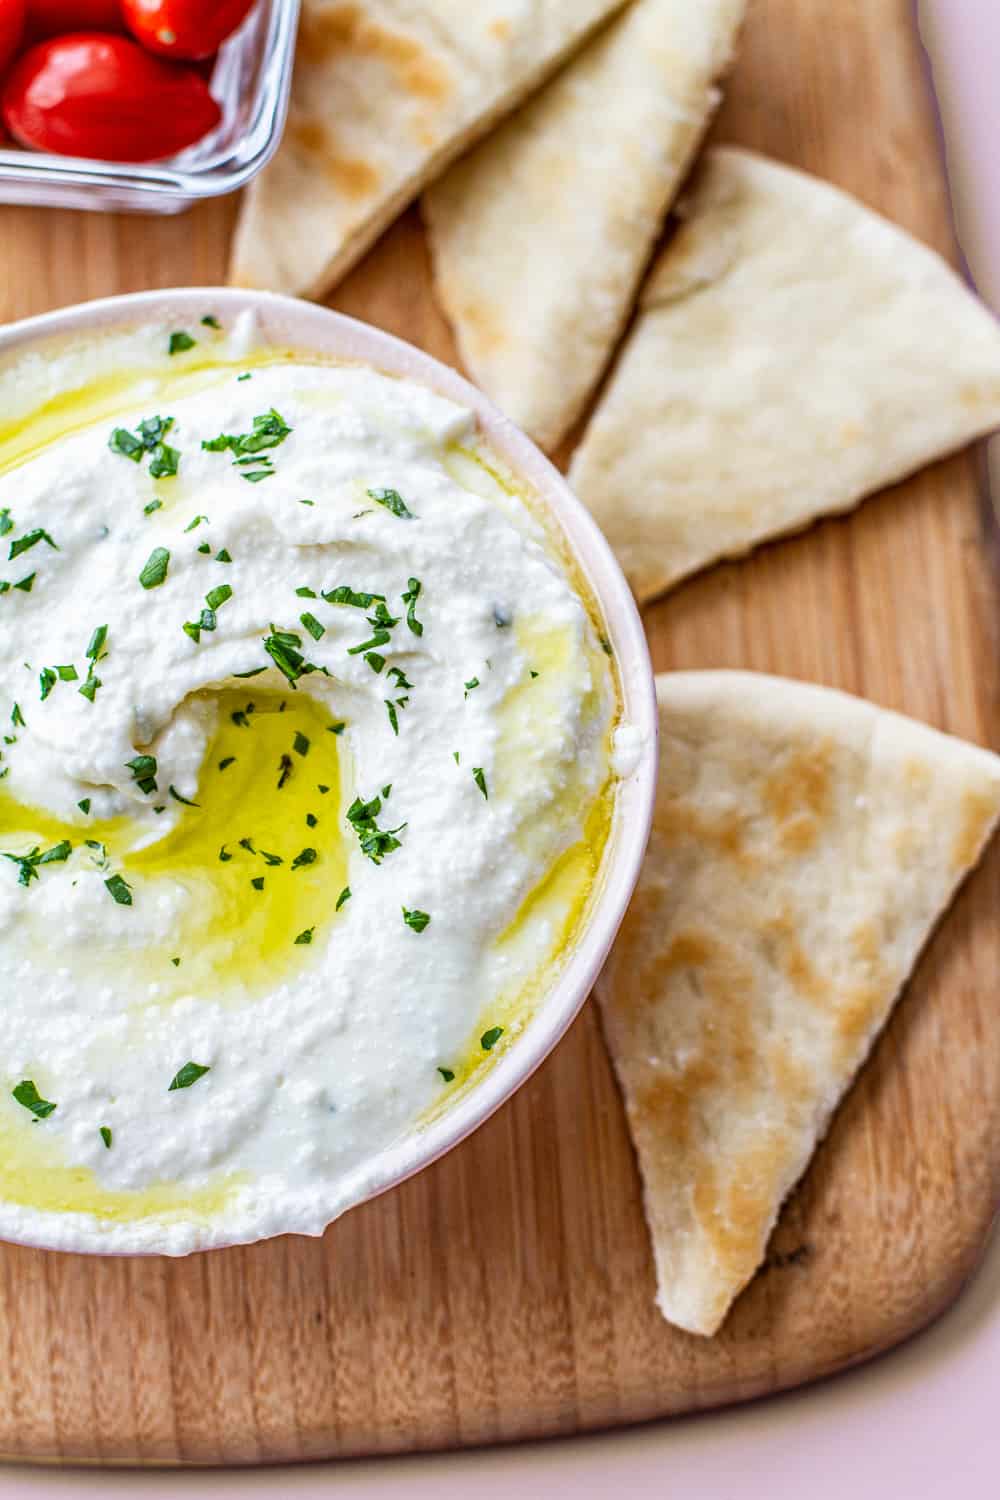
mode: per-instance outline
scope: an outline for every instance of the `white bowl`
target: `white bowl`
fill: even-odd
[[[402,341],[375,328],[312,304],[268,293],[220,288],[184,288],[127,295],[86,303],[0,328],[0,359],[7,360],[51,341],[156,324],[178,327],[198,320],[207,306],[228,322],[249,308],[256,314],[259,342],[371,366],[431,388],[474,411],[488,444],[536,493],[561,532],[599,608],[618,669],[624,721],[636,729],[640,748],[634,768],[616,784],[613,820],[591,911],[558,978],[516,1040],[475,1086],[438,1117],[382,1151],[359,1170],[357,1193],[341,1183],[330,1219],[402,1181],[450,1150],[480,1125],[523,1084],[557,1044],[582,1007],[604,963],[635,886],[649,835],[655,790],[657,721],[653,674],[642,624],[628,585],[604,537],[589,514],[542,452],[477,390],[454,371]],[[212,1237],[213,1247],[237,1242],[223,1233]],[[43,1243],[58,1249],[58,1234]],[[117,1249],[112,1231],[107,1253]]]

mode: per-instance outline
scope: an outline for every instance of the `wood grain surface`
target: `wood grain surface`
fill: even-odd
[[[720,1337],[708,1342],[670,1329],[653,1309],[653,1274],[634,1161],[593,1005],[519,1095],[461,1148],[401,1188],[345,1216],[319,1242],[294,1237],[181,1259],[99,1259],[0,1247],[0,1452],[25,1458],[153,1463],[236,1463],[465,1445],[619,1424],[753,1397],[831,1372],[895,1343],[943,1309],[975,1264],[1000,1192],[1000,1029],[997,1025],[1000,848],[993,849],[937,932],[901,1005],[777,1228],[766,1267],[742,1297]],[[938,465],[857,511],[692,581],[646,614],[656,668],[751,667],[842,687],[989,746],[1000,743],[997,654],[1000,609],[984,560],[974,458],[965,454]],[[950,256],[954,248],[932,112],[907,0],[755,0],[717,137],[753,146],[830,178]],[[222,202],[169,222],[9,208],[0,210],[0,316],[12,318],[112,292],[222,279],[235,206]],[[399,333],[449,361],[455,349],[432,300],[420,218],[411,211],[332,298],[332,304]]]

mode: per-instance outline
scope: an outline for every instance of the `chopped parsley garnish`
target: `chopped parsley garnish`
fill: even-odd
[[[350,887],[346,886],[341,892],[338,898],[335,909],[337,912],[345,905],[347,901],[351,899],[352,892]]]
[[[299,731],[296,731],[293,743],[293,747],[296,753],[303,758],[309,753],[310,745],[309,739]]]
[[[12,585],[14,589],[26,593],[30,593],[32,589],[34,581],[37,575],[36,572],[33,572]]]
[[[32,1112],[36,1119],[42,1119],[52,1114],[57,1107],[56,1103],[45,1100],[41,1097],[33,1080],[27,1079],[17,1084],[12,1091],[13,1098],[20,1104]]]
[[[131,888],[119,873],[105,880],[105,885],[115,902],[120,905],[129,906],[133,905]]]
[[[399,731],[398,716],[396,707],[391,700],[386,699],[384,703],[389,721],[394,734],[398,737]]]
[[[246,372],[237,377],[237,382],[240,383],[250,380],[252,376],[251,372]]]
[[[265,878],[260,876],[252,878],[250,883],[255,890],[259,891],[263,890],[265,882]]]
[[[171,784],[168,788],[169,795],[177,802],[190,807],[196,808],[201,805],[188,799],[178,792],[176,788]]]
[[[43,540],[52,550],[60,550],[46,530],[39,528],[34,528],[19,538],[11,542],[8,554],[8,560],[13,560]]]
[[[160,586],[165,580],[168,573],[170,554],[166,548],[158,547],[152,551],[139,576],[139,581],[142,587],[147,590]]]
[[[454,1071],[448,1068],[439,1066],[437,1070],[441,1076],[444,1082],[449,1083],[454,1081],[455,1075]]]
[[[221,330],[222,325],[214,315],[205,315],[200,320],[203,326],[206,326],[216,330]]]
[[[370,592],[353,590],[349,585],[340,585],[329,591],[323,591],[322,597],[326,603],[333,605],[346,605],[366,610],[379,601],[385,604],[385,596]]]
[[[318,853],[315,848],[307,847],[302,850],[292,861],[291,868],[293,871],[299,868],[315,864],[318,858]]]
[[[398,518],[412,519],[414,517],[401,496],[395,489],[389,488],[381,489],[367,489],[368,496],[387,509]]]
[[[208,523],[209,517],[200,514],[195,516],[192,520],[184,529],[184,535],[196,529],[203,522]]]
[[[312,813],[310,812],[306,814],[306,819],[305,819],[307,826],[311,829],[316,827],[318,823],[318,818]]]
[[[463,695],[467,698],[471,692],[480,686],[480,682],[478,678],[475,677],[464,683],[465,694]]]
[[[280,790],[284,787],[291,775],[293,770],[293,762],[290,755],[286,754],[282,754],[279,763],[279,778],[277,784],[277,789]]]
[[[207,541],[198,546],[197,551],[200,555],[209,555],[211,552],[211,546]]]
[[[219,862],[226,863],[232,860],[233,856],[227,849],[224,843],[220,848],[218,858]]]
[[[104,1144],[107,1149],[111,1149],[113,1140],[113,1134],[111,1128],[106,1126],[100,1126],[99,1131],[100,1135]]]
[[[14,527],[14,523],[11,517],[9,508],[0,509],[0,537],[8,534]]]
[[[12,707],[11,720],[12,725],[16,727],[26,727],[25,721],[19,705],[16,701]]]
[[[156,416],[139,422],[137,435],[124,428],[114,428],[109,439],[109,446],[112,451],[138,464],[146,454],[151,455],[150,473],[154,478],[173,476],[178,472],[179,455],[177,450],[168,446],[163,440],[173,425],[173,418]]]
[[[326,669],[306,660],[301,651],[302,637],[293,632],[277,630],[272,622],[271,633],[263,641],[265,651],[271,658],[275,665],[293,688],[297,688],[297,682],[300,677],[317,671],[329,675]]]
[[[330,789],[329,785],[323,784],[317,784],[317,789],[320,795],[325,795],[329,793]]]
[[[366,803],[357,797],[345,814],[359,840],[361,851],[378,866],[387,854],[402,846],[395,836],[405,828],[405,823],[391,830],[379,830],[376,820],[382,809],[382,800],[377,796]]]
[[[100,679],[93,667],[106,655],[105,643],[108,638],[108,627],[98,624],[90,638],[85,656],[90,664],[87,668],[87,677],[77,690],[92,704],[100,684]]]
[[[18,865],[18,884],[24,887],[28,887],[33,879],[38,879],[38,870],[40,866],[66,861],[72,851],[72,846],[69,840],[64,840],[43,852],[37,846],[25,855],[2,852],[2,857]]]
[[[163,506],[163,502],[159,499],[155,499],[143,507],[143,513],[148,516],[152,514]]]
[[[180,966],[181,958],[176,956],[171,958],[170,962],[175,968]]]
[[[610,657],[613,655],[612,648],[609,641],[604,635],[599,635],[599,642],[604,653]]]
[[[415,611],[416,604],[422,591],[422,585],[420,581],[411,577],[408,581],[407,591],[402,594],[402,602],[407,605],[407,624],[412,633],[421,637],[423,633],[423,624],[416,618]]]
[[[316,641],[320,640],[325,633],[325,628],[312,613],[307,611],[300,616],[300,622],[312,637]]]
[[[246,679],[260,675],[267,670],[267,666],[262,666],[243,672],[230,674],[235,678]]]
[[[91,808],[91,798],[84,798],[77,803],[77,806],[85,815],[89,815]]]
[[[230,451],[233,455],[233,464],[241,468],[241,477],[252,483],[257,483],[274,473],[270,457],[261,455],[283,443],[292,430],[273,407],[268,413],[254,417],[252,432],[240,434],[220,434],[215,438],[202,443],[203,450],[214,452]],[[243,465],[257,463],[260,467],[249,469]]]
[[[473,768],[473,777],[483,796],[488,800],[488,791],[485,776],[482,768]]]
[[[342,734],[346,727],[346,723],[342,721],[329,726],[327,731],[337,736]]]
[[[190,1061],[178,1070],[168,1087],[168,1092],[189,1088],[191,1086],[211,1070],[209,1066]]]
[[[250,727],[248,713],[252,709],[249,704],[247,710],[237,710],[232,712],[230,716],[232,723],[238,727]]]
[[[168,348],[168,354],[171,356],[188,351],[196,346],[196,340],[183,329],[170,333]]]
[[[227,549],[223,548],[216,553],[214,561],[227,564],[232,563],[232,558]]]
[[[228,756],[218,762],[218,770],[221,772],[226,770],[229,766],[235,762],[236,758],[235,756]]]
[[[233,591],[231,587],[225,583],[210,590],[206,596],[206,602],[211,610],[216,610],[219,608],[232,597]]]
[[[408,681],[403,671],[397,667],[391,667],[386,675],[391,679],[394,679],[401,690],[412,690],[413,684]]]
[[[384,628],[376,627],[372,636],[368,639],[348,649],[348,655],[356,655],[366,653],[389,643],[391,639],[389,632]]]
[[[125,764],[133,773],[133,777],[140,790],[147,795],[157,790],[156,776],[157,772],[157,759],[149,754],[140,754]]]
[[[491,1051],[504,1033],[504,1028],[499,1026],[495,1026],[486,1031],[481,1038],[481,1045],[484,1051]]]
[[[426,913],[417,909],[411,910],[404,907],[402,907],[404,921],[407,926],[417,933],[423,932],[429,924],[432,918]]]
[[[533,680],[539,678],[539,674],[535,669],[530,669],[530,678]]]
[[[180,459],[179,450],[166,444],[162,443],[154,449],[149,468],[150,475],[154,478],[175,477],[178,471]]]
[[[301,932],[294,940],[294,945],[309,945],[312,943],[315,927],[311,927]]]

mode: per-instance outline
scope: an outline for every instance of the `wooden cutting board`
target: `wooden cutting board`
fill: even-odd
[[[522,1092],[461,1148],[405,1186],[346,1216],[319,1241],[291,1238],[183,1259],[103,1259],[0,1247],[0,1453],[28,1458],[153,1463],[234,1463],[457,1446],[615,1425],[740,1400],[821,1376],[893,1345],[944,1309],[974,1266],[1000,1193],[999,848],[994,848],[934,937],[908,992],[776,1231],[767,1264],[712,1342],[671,1330],[653,1309],[653,1274],[633,1156],[593,1005]],[[689,583],[646,615],[656,668],[750,667],[851,690],[984,744],[1000,745],[997,657],[1000,606],[985,564],[974,459],[952,458],[842,518]],[[908,0],[839,0],[834,10],[813,0],[756,0],[717,134],[815,171],[850,190],[949,256],[954,249],[933,118]],[[118,291],[222,280],[234,206],[223,202],[169,222],[0,209],[0,317],[11,318]],[[412,212],[393,229],[331,301],[453,361],[454,347],[432,300],[420,221]]]

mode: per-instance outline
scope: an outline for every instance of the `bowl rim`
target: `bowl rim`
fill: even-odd
[[[449,1108],[385,1148],[342,1179],[334,1205],[320,1230],[265,1229],[262,1233],[203,1235],[175,1250],[159,1244],[146,1251],[116,1244],[136,1224],[108,1226],[108,1242],[78,1253],[175,1254],[252,1242],[286,1232],[319,1233],[343,1213],[401,1183],[458,1145],[512,1097],[556,1047],[588,999],[613,943],[638,879],[651,828],[656,784],[658,720],[653,670],[638,608],[620,567],[597,524],[548,457],[481,392],[455,370],[391,333],[322,306],[274,293],[235,288],[185,287],[121,294],[40,314],[0,327],[0,362],[5,365],[20,353],[77,335],[125,332],[162,322],[167,330],[207,311],[232,317],[253,310],[261,342],[376,368],[392,376],[413,380],[474,411],[483,437],[518,477],[526,480],[553,521],[600,612],[616,663],[624,723],[637,730],[636,764],[617,781],[614,811],[597,898],[558,977],[524,1027],[483,1078]],[[30,1231],[16,1242],[57,1249],[59,1236]],[[32,1211],[32,1218],[65,1219],[52,1211]]]

